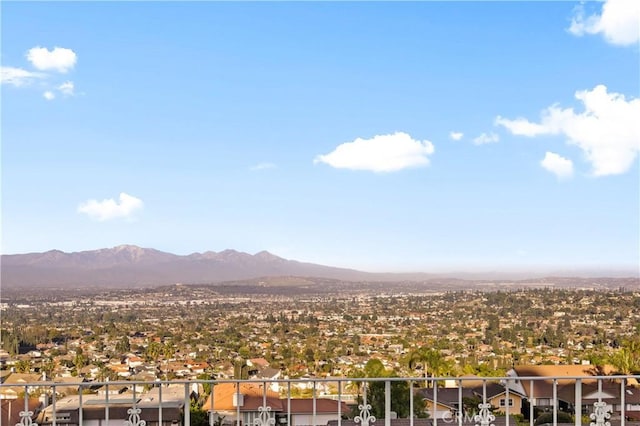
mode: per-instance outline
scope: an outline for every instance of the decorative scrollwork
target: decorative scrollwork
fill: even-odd
[[[491,404],[487,403],[482,403],[477,406],[480,410],[478,414],[474,416],[474,421],[476,422],[475,426],[496,426],[491,422],[495,421],[495,416],[490,412]]]
[[[363,426],[368,426],[376,422],[376,418],[370,414],[371,408],[372,408],[370,404],[362,405],[357,406],[360,411],[360,415],[355,417],[354,418],[354,422],[359,423]]]
[[[146,421],[141,419],[140,417],[141,409],[139,408],[134,407],[127,410],[128,415],[129,413],[129,418],[128,420],[124,422],[124,426],[146,426]]]
[[[258,407],[259,414],[258,418],[254,418],[254,426],[271,426],[275,424],[275,419],[270,415],[271,407],[267,406]]]
[[[590,414],[591,420],[595,420],[594,422],[590,422],[590,426],[611,426],[609,420],[611,415],[606,410],[606,403],[601,401],[594,403],[594,412]]]
[[[33,411],[21,411],[19,412],[20,422],[15,425],[16,426],[38,426],[36,422],[35,424],[32,419],[33,413],[34,415]]]

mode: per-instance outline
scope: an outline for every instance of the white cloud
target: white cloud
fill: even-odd
[[[462,139],[464,135],[462,132],[458,132],[452,131],[449,134],[450,139],[451,139],[455,141],[458,141]]]
[[[591,164],[595,176],[622,174],[630,169],[640,149],[640,99],[636,98],[627,100],[624,95],[614,92],[608,93],[605,85],[598,85],[592,90],[577,91],[574,96],[584,105],[584,112],[577,113],[571,108],[563,109],[556,105],[552,105],[543,111],[540,123],[533,123],[524,118],[512,120],[497,116],[495,123],[506,128],[513,134],[531,137],[542,135],[555,135],[562,134],[566,136],[569,144],[578,146]]]
[[[47,100],[53,100],[55,98],[55,94],[53,92],[49,91],[45,91],[43,94],[43,97]]]
[[[253,171],[258,171],[262,170],[273,169],[277,167],[275,164],[268,162],[264,162],[253,166],[250,169]]]
[[[42,73],[33,72],[19,68],[11,67],[6,67],[2,66],[4,67],[0,67],[0,78],[2,84],[9,84],[18,87],[24,86],[29,84],[35,79],[39,79],[44,77]]]
[[[324,163],[336,168],[382,172],[391,172],[413,167],[427,166],[429,162],[428,156],[434,153],[434,145],[428,140],[422,141],[414,140],[409,134],[402,132],[397,132],[393,134],[377,135],[370,139],[358,138],[351,142],[347,142],[337,146],[331,153],[324,155],[319,155],[314,159],[314,163]]]
[[[77,209],[78,213],[82,213],[86,214],[91,218],[100,221],[122,218],[132,218],[135,213],[143,207],[143,201],[124,192],[119,194],[119,201],[112,199],[106,199],[99,201],[92,199],[80,204]]]
[[[563,157],[558,154],[551,152],[547,151],[544,158],[541,162],[541,166],[550,172],[554,174],[559,178],[567,178],[573,176],[573,162],[569,159]]]
[[[477,145],[481,145],[500,142],[499,141],[499,137],[497,134],[493,133],[483,133],[477,137],[473,139],[473,144]]]
[[[70,81],[68,81],[63,83],[57,88],[63,95],[68,96],[73,96],[74,94],[74,83]]]
[[[67,48],[55,47],[50,51],[46,48],[38,46],[30,49],[25,56],[37,70],[54,70],[65,74],[75,66],[77,59],[77,54],[72,50]]]
[[[629,45],[637,43],[640,39],[640,2],[637,0],[606,0],[603,5],[601,15],[596,14],[585,17],[584,9],[583,5],[578,6],[574,17],[568,30],[573,34],[579,36],[586,34],[602,34],[609,43],[617,45]]]

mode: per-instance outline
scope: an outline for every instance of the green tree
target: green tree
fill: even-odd
[[[144,356],[146,361],[149,362],[153,361],[157,362],[158,358],[162,351],[162,346],[159,342],[155,341],[151,341],[147,346],[145,350]]]
[[[618,373],[623,374],[631,374],[640,372],[640,338],[623,342],[622,347],[619,349],[608,358],[609,363],[615,367]]]
[[[130,344],[128,336],[124,335],[125,336],[122,336],[120,340],[117,342],[115,347],[116,351],[122,354],[126,353],[130,351]]]
[[[22,360],[17,361],[15,365],[16,372],[21,373],[29,373],[31,370],[31,365],[30,361],[25,359],[20,359]]]
[[[451,363],[446,360],[438,350],[426,347],[421,347],[421,348],[409,354],[408,361],[407,363],[410,370],[422,369],[425,378],[430,376],[433,377],[439,377],[449,372],[452,367]],[[425,382],[425,387],[427,386],[427,382]]]
[[[190,405],[189,414],[190,412],[190,424],[194,426],[209,426],[209,417],[207,412],[202,409],[198,401],[192,399]]]
[[[410,410],[411,398],[413,398],[413,417],[426,417],[423,401],[415,392],[412,394],[409,382],[405,381],[389,380],[391,411],[395,412],[399,418],[408,418],[411,414]],[[366,383],[366,403],[371,405],[371,414],[377,418],[383,418],[386,416],[385,409],[385,397],[386,385],[385,381],[371,381]],[[392,372],[386,369],[380,360],[376,359],[371,359],[366,364],[364,368],[363,375],[367,378],[392,378],[396,377]],[[364,403],[365,395],[358,398],[359,403]]]

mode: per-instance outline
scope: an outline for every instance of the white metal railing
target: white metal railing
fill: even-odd
[[[576,426],[632,426],[631,418],[640,420],[640,375],[612,376],[532,377],[414,378],[342,378],[271,380],[195,380],[143,382],[137,381],[4,383],[0,385],[0,400],[2,407],[0,426],[56,425],[65,426],[153,426],[158,425],[217,426],[384,426],[512,426],[571,423]]]

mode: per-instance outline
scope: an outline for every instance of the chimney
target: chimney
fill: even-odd
[[[237,392],[233,394],[233,407],[242,407],[244,404],[244,395],[240,393]]]

